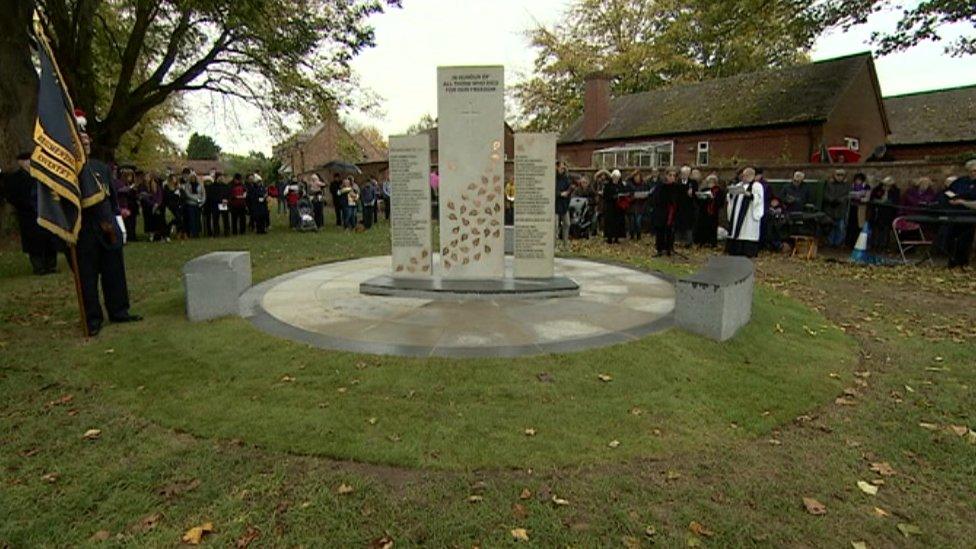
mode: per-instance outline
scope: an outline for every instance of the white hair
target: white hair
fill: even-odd
[[[805,174],[801,171],[797,171],[793,174],[793,178],[802,180],[805,179]]]

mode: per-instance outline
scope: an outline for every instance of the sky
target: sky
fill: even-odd
[[[569,4],[570,0],[402,0],[403,7],[372,17],[370,23],[375,27],[376,45],[356,58],[352,64],[364,84],[381,98],[381,114],[371,117],[358,113],[345,113],[354,122],[375,126],[388,135],[402,133],[425,114],[436,115],[436,68],[440,65],[505,65],[506,86],[530,76],[535,53],[529,46],[526,32],[539,23],[550,25],[557,23]],[[264,126],[257,110],[238,101],[226,102],[203,93],[186,97],[191,113],[188,126],[170,131],[171,138],[183,146],[193,131],[213,136],[225,151],[243,154],[255,149],[269,155],[276,140]],[[926,43],[906,51],[875,60],[883,95],[893,95],[976,83],[976,57],[954,58],[947,56],[940,44]],[[865,25],[847,32],[836,31],[819,38],[812,51],[814,61],[870,50],[868,42],[872,31],[893,29],[899,17],[898,12],[876,14]]]

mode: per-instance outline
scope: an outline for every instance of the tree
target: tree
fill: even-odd
[[[818,15],[824,26],[836,26],[846,29],[865,23],[872,14],[897,7],[902,10],[902,16],[893,31],[872,33],[872,42],[879,47],[879,54],[884,55],[907,49],[923,42],[941,42],[945,31],[952,25],[955,30],[967,29],[968,33],[964,32],[945,46],[945,53],[954,56],[976,55],[976,3],[972,0],[924,0],[911,7],[903,7],[898,3],[887,0],[827,0],[818,7]]]
[[[385,154],[388,150],[388,144],[385,134],[380,130],[374,126],[367,125],[352,131],[353,135],[370,144],[380,152]]]
[[[183,153],[183,149],[166,135],[165,130],[170,127],[185,123],[185,112],[176,95],[164,104],[148,112],[133,129],[124,134],[117,149],[116,158],[120,163],[131,164],[150,171],[162,171],[171,159]]]
[[[2,72],[0,79],[0,167],[5,171],[14,169],[16,156],[21,152],[29,150],[32,146],[32,131],[36,106],[37,78],[29,54],[29,34],[32,12],[32,3],[27,0],[13,0],[9,3],[5,2],[0,14],[0,25],[4,30],[0,35],[0,65]]]
[[[437,120],[429,113],[425,113],[417,122],[408,127],[405,133],[409,135],[418,134],[433,128],[437,126]]]
[[[209,136],[193,132],[189,139],[186,151],[187,158],[191,160],[215,160],[220,157],[221,147]]]
[[[280,160],[266,156],[262,153],[257,151],[252,151],[246,156],[227,153],[224,158],[228,173],[252,174],[258,172],[266,182],[271,182],[277,180],[278,170],[281,166]]]
[[[356,80],[348,64],[355,55],[374,44],[374,32],[365,19],[389,6],[399,6],[399,0],[36,0],[46,15],[44,24],[70,93],[78,106],[86,111],[95,155],[111,159],[123,136],[150,111],[174,95],[194,91],[208,91],[226,97],[238,98],[261,108],[269,122],[279,122],[281,114],[297,114],[309,120],[356,101]]]
[[[599,70],[610,75],[612,92],[618,95],[648,90],[677,82],[696,81],[803,62],[822,26],[812,14],[808,0],[575,0],[568,10],[568,20],[551,28],[540,25],[529,32],[531,44],[538,49],[532,77],[514,86],[512,92],[522,111],[521,119],[529,130],[554,131],[564,128],[581,114],[585,76]]]

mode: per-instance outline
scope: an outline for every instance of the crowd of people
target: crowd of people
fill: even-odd
[[[893,231],[918,230],[929,233],[949,257],[949,267],[968,265],[972,254],[974,223],[952,223],[951,219],[967,220],[976,214],[976,159],[965,164],[965,176],[948,178],[943,184],[924,176],[901,187],[891,175],[872,182],[863,172],[849,177],[845,168],[834,169],[825,184],[818,205],[812,185],[803,172],[796,172],[789,183],[775,190],[760,168],[747,167],[740,169],[732,180],[724,181],[715,173],[705,174],[691,167],[636,170],[626,177],[618,170],[598,170],[591,180],[585,175],[571,176],[566,166],[557,162],[555,209],[558,239],[566,241],[571,235],[588,236],[601,230],[606,243],[613,245],[626,238],[637,242],[646,233],[653,233],[657,256],[672,256],[676,247],[716,247],[723,240],[729,254],[755,257],[761,250],[787,251],[799,224],[814,228],[812,236],[832,248],[854,248],[863,231],[869,234],[867,245],[871,252],[881,255],[891,250]],[[937,221],[907,221],[910,217],[928,214],[943,216]],[[593,231],[579,231],[580,227],[593,227]]]

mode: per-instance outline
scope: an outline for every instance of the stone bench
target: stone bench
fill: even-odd
[[[251,286],[251,264],[249,252],[237,251],[224,252],[213,252],[196,258],[186,263],[182,269],[185,293],[185,303],[187,318],[194,322],[225,316],[239,316],[239,296]]]
[[[717,341],[724,341],[732,337],[750,321],[754,286],[754,266],[751,260],[741,257],[718,256],[710,259],[705,267],[692,275],[678,279],[675,284],[675,322],[678,327]]]

